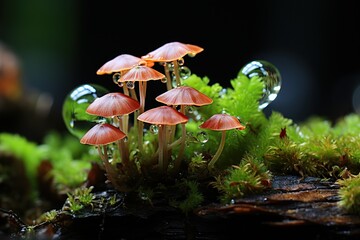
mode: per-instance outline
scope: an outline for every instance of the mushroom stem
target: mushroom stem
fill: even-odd
[[[177,87],[181,86],[180,77],[179,68],[178,61],[176,60],[174,61],[173,62],[174,67],[174,71],[176,78],[176,85]]]
[[[140,102],[139,115],[143,113],[145,108],[145,102],[146,94],[147,82],[145,81],[139,81],[139,88]],[[138,120],[138,147],[140,152],[142,152],[143,146],[143,129],[144,125],[143,122]]]
[[[174,166],[174,170],[176,173],[179,169],[181,165],[182,160],[185,146],[186,134],[186,130],[185,123],[183,123],[181,124],[182,130],[181,143],[178,155],[175,161]]]
[[[179,170],[184,151],[186,139],[186,130],[185,123],[182,123],[181,126],[182,130],[182,134],[180,139],[181,139],[179,152],[174,164],[174,171],[177,172]],[[180,107],[180,112],[185,115],[185,107],[186,106],[182,105]]]
[[[124,119],[122,127],[124,129],[121,129],[126,135],[128,131],[128,122],[129,117],[130,116],[126,115],[122,117],[124,117]],[[123,85],[123,91],[125,95],[129,96],[129,91],[126,85]]]
[[[208,164],[208,169],[209,171],[213,170],[215,164],[222,152],[225,144],[226,135],[226,131],[222,131],[222,134],[220,143],[218,148],[215,154],[212,158]]]
[[[121,159],[121,163],[122,162],[124,166],[128,166],[129,160],[129,152],[128,143],[124,140],[126,139],[121,139],[117,141],[118,148]],[[128,132],[124,129],[124,122],[122,118],[122,117],[116,117],[114,118],[117,122],[118,120],[119,129],[125,133],[126,132]],[[127,121],[128,119],[128,118],[124,120]],[[123,116],[128,116],[127,114]]]
[[[170,71],[168,65],[169,64],[165,62],[164,65],[164,70],[167,81],[166,80],[167,90],[171,90],[172,88],[172,80],[170,76]]]
[[[166,126],[164,125],[159,125],[159,133],[158,131],[159,137],[158,135],[159,144],[158,149],[159,147],[159,162],[158,160],[159,168],[160,166],[162,172],[165,173],[167,168],[168,162],[167,156],[166,151],[167,153],[166,135]]]

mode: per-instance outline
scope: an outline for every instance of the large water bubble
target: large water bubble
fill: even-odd
[[[62,111],[62,116],[65,124],[69,132],[73,135],[78,138],[82,138],[85,133],[98,122],[103,121],[103,118],[86,113],[87,108],[95,99],[104,95],[109,92],[107,89],[99,85],[93,84],[85,84],[79,86],[70,92],[66,97],[63,104]]]
[[[282,79],[279,71],[272,63],[262,60],[256,60],[247,64],[241,68],[240,72],[250,78],[257,76],[261,78],[265,85],[265,87],[263,90],[263,95],[259,102],[259,109],[263,109],[276,98],[281,88]]]

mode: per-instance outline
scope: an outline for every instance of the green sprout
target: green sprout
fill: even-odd
[[[94,186],[89,186],[91,187],[82,187],[76,188],[72,193],[68,192],[67,195],[68,196],[67,201],[68,209],[73,213],[77,213],[78,212],[86,207],[92,206],[92,203],[95,198],[94,194],[92,193],[93,187]]]

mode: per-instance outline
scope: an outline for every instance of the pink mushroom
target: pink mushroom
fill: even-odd
[[[159,151],[159,165],[164,173],[166,172],[168,165],[167,143],[166,136],[166,126],[171,126],[176,125],[181,123],[185,123],[188,121],[188,117],[169,106],[160,106],[146,111],[138,116],[138,120],[151,124],[157,125],[159,129],[158,137],[159,147],[158,145]]]
[[[217,150],[215,154],[210,161],[208,165],[208,168],[210,171],[213,170],[215,164],[222,152],[225,144],[226,135],[226,131],[229,130],[233,129],[244,130],[245,128],[236,117],[226,114],[215,114],[199,126],[201,128],[208,129],[216,131],[221,131],[222,134],[220,143]]]
[[[171,89],[160,95],[155,98],[158,101],[167,105],[180,106],[180,112],[185,115],[185,106],[202,106],[212,104],[213,100],[204,94],[197,90],[191,87],[187,86],[179,86],[179,87]],[[186,135],[186,130],[184,122],[181,126],[182,128],[182,135],[180,148],[178,156],[176,160],[175,159],[175,164],[174,168],[177,169],[181,166],[181,158],[182,158],[185,145]],[[174,134],[174,128],[172,132]]]
[[[110,163],[108,158],[107,145],[114,142],[118,141],[126,137],[126,134],[114,126],[110,124],[106,123],[98,123],[85,133],[85,135],[80,139],[80,143],[90,145],[96,146],[99,154],[104,165],[106,173],[107,173],[107,177],[116,189],[118,187],[116,179],[117,177],[117,173],[113,166]]]
[[[119,82],[138,82],[139,84],[140,106],[139,110],[139,114],[143,114],[145,107],[146,92],[147,86],[147,81],[152,80],[159,80],[165,78],[165,75],[161,73],[150,67],[146,66],[139,65],[132,68],[120,78]],[[143,126],[142,122],[138,122],[138,146],[140,151],[142,151],[143,137]]]
[[[163,63],[164,65],[165,74],[167,79],[167,88],[168,90],[172,89],[171,82],[171,78],[169,74],[170,71],[167,63],[172,63],[174,66],[174,71],[176,78],[176,85],[179,86],[181,85],[180,81],[179,68],[178,60],[181,60],[185,55],[194,56],[199,53],[203,51],[204,49],[198,46],[190,44],[186,44],[179,42],[171,42],[166,44],[165,44],[157,49],[141,57],[143,59],[148,61],[157,62]]]

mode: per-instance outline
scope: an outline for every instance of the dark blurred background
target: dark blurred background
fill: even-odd
[[[21,100],[27,111],[25,115],[13,110],[6,109],[7,103],[0,104],[1,122],[0,132],[17,132],[26,136],[32,140],[39,141],[49,129],[66,130],[61,115],[62,104],[67,94],[79,85],[86,83],[100,84],[112,91],[118,90],[109,77],[96,75],[96,71],[106,62],[123,53],[141,56],[169,42],[176,41],[202,46],[205,50],[193,58],[185,58],[186,65],[195,74],[202,77],[208,76],[212,84],[218,82],[225,87],[229,87],[231,79],[235,78],[241,67],[253,60],[266,60],[275,65],[282,75],[282,87],[278,96],[264,111],[277,111],[299,123],[314,115],[324,117],[334,121],[343,115],[354,112],[360,112],[360,62],[358,58],[360,51],[360,9],[355,1],[327,1],[323,0],[289,1],[284,0],[264,1],[255,0],[251,1],[143,1],[77,1],[67,0],[59,1],[37,0],[30,1],[10,0],[1,0],[0,5],[0,42],[7,46],[18,58],[21,70],[22,96],[32,96],[36,103],[32,113],[26,106],[26,100]],[[147,98],[158,95],[155,89]]]

